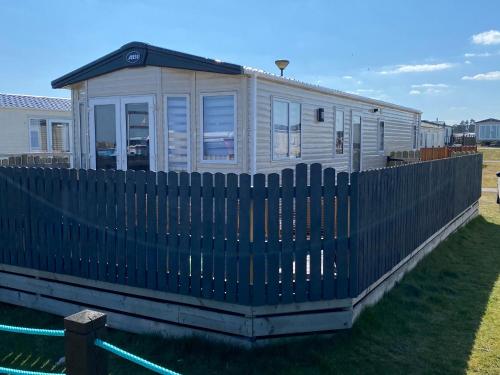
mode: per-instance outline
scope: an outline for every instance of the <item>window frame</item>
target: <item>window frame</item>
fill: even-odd
[[[354,117],[360,117],[360,163],[359,172],[363,171],[363,150],[364,142],[363,129],[363,125],[365,121],[362,112],[358,110],[351,110],[351,114],[349,134],[350,136],[349,147],[350,145],[349,154],[349,160],[350,158],[349,167],[349,172],[353,174],[353,146],[354,140],[353,135],[354,125],[353,127],[354,121]]]
[[[48,138],[48,144],[47,148],[49,149],[49,142],[51,151],[50,152],[54,153],[53,146],[53,135],[52,131],[53,123],[68,123],[69,151],[56,151],[59,153],[66,153],[72,154],[73,152],[73,144],[72,139],[73,141],[72,127],[70,121],[70,120],[65,121],[67,120],[52,119],[52,118],[48,120],[48,132],[50,129],[50,136],[46,137]]]
[[[28,119],[28,137],[29,147],[30,153],[39,153],[48,154],[55,153],[52,147],[52,123],[68,123],[69,141],[69,152],[61,152],[57,151],[57,153],[68,154],[73,154],[74,141],[73,138],[73,123],[72,119],[67,119],[55,117],[33,117],[29,116]],[[38,150],[32,148],[31,139],[31,120],[42,120],[46,121],[47,133],[47,150],[45,151],[41,150],[41,134],[39,128],[37,130],[40,146]]]
[[[296,99],[292,99],[280,96],[271,96],[271,113],[270,122],[271,144],[271,162],[277,162],[291,160],[295,160],[302,161],[303,139],[302,135],[303,123],[303,104],[301,100]],[[274,132],[274,101],[278,101],[287,103],[288,107],[288,125],[287,123],[288,131],[288,156],[280,158],[275,158],[274,153],[274,139],[275,141]],[[291,103],[300,105],[300,157],[296,158],[290,156],[290,145],[291,147],[290,138],[290,105]]]
[[[211,164],[234,165],[238,164],[238,105],[237,101],[238,91],[211,91],[209,92],[204,92],[200,93],[199,97],[200,101],[199,110],[199,116],[200,120],[199,123],[200,135],[199,139],[200,153],[199,160],[200,164]],[[234,151],[234,160],[205,160],[204,157],[204,98],[212,96],[232,96],[234,105]]]
[[[384,118],[378,118],[377,121],[377,150],[380,154],[384,155],[385,153],[385,133],[386,129],[385,128],[386,122]],[[382,137],[381,134],[381,125],[383,122],[384,131]],[[381,144],[381,140],[382,142],[382,148],[380,148]],[[417,142],[418,144],[418,140],[417,138]]]
[[[344,107],[340,107],[336,106],[338,107],[334,107],[334,117],[333,130],[334,128],[333,137],[333,156],[334,158],[344,156],[346,153],[346,141],[345,143],[346,135],[346,129],[345,122],[346,114],[346,110]],[[337,153],[337,131],[338,133],[337,124],[337,112],[342,112],[343,116],[343,120],[342,124],[343,130],[342,153]]]
[[[49,153],[48,148],[47,146],[47,151],[43,151],[41,148],[42,144],[41,139],[41,135],[39,123],[36,129],[36,131],[38,135],[38,139],[39,147],[35,149],[33,148],[31,140],[31,136],[32,128],[31,121],[34,120],[39,120],[37,121],[44,120],[48,123],[48,119],[36,118],[28,118],[28,136],[29,148],[31,153]]]
[[[175,98],[182,97],[186,99],[186,114],[187,129],[186,127],[187,135],[187,150],[188,156],[187,171],[188,173],[192,171],[192,165],[191,140],[192,142],[191,133],[191,110],[190,95],[186,93],[169,93],[163,95],[164,122],[163,126],[164,136],[164,151],[165,153],[164,158],[165,166],[164,170],[168,171],[169,165],[168,144],[169,146],[168,127],[168,98],[172,97]]]

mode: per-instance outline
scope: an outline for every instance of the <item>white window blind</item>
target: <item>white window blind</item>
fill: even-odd
[[[188,127],[188,118],[187,97],[179,97],[169,96],[166,100],[167,121],[168,137],[168,170],[179,171],[188,171],[188,166],[189,156],[188,152],[189,148]]]
[[[70,150],[69,123],[63,122],[51,122],[52,146],[52,151],[59,152],[69,152]]]
[[[208,95],[203,97],[203,161],[231,161],[235,160],[235,95]]]

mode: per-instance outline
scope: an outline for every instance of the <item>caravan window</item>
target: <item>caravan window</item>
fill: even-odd
[[[203,161],[226,162],[234,162],[236,158],[235,139],[236,127],[236,94],[228,95],[202,95],[202,125],[203,129],[202,146],[202,155]]]
[[[379,151],[384,151],[384,145],[385,127],[385,122],[383,121],[379,121],[378,136],[379,134]]]
[[[343,154],[344,152],[344,112],[337,109],[335,119],[336,142],[336,154]]]
[[[64,121],[45,119],[29,119],[29,132],[30,152],[71,152],[70,135],[70,121]]]
[[[301,104],[280,99],[273,100],[272,117],[273,160],[277,160],[290,158],[292,159],[301,157]]]

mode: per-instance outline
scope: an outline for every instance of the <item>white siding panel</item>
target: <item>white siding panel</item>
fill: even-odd
[[[123,95],[136,95],[155,94],[157,90],[158,78],[158,72],[161,68],[149,66],[137,68],[128,68],[120,70],[88,80],[88,97],[91,98],[106,96]]]
[[[30,153],[29,134],[29,118],[54,119],[64,119],[71,120],[72,116],[71,112],[61,111],[49,111],[33,109],[9,108],[0,108],[0,155],[11,154]]]
[[[362,114],[363,121],[362,169],[369,169],[382,167],[386,165],[386,155],[395,150],[411,150],[413,125],[416,121],[414,113],[388,108],[381,108],[381,113],[373,113],[374,105],[333,95],[330,95],[267,80],[260,78],[258,82],[257,107],[258,119],[257,142],[257,171],[265,173],[278,172],[284,168],[292,167],[298,162],[313,163],[318,162],[329,167],[334,167],[340,171],[348,171],[350,167],[350,140],[351,110]],[[300,160],[295,159],[272,161],[271,136],[271,109],[273,97],[279,97],[302,103],[302,156]],[[335,140],[334,127],[334,116],[336,108],[344,111],[345,134],[344,149],[344,154],[336,156],[334,149]],[[385,152],[378,151],[378,118],[385,120]],[[325,108],[325,122],[316,122],[316,112],[318,108]]]

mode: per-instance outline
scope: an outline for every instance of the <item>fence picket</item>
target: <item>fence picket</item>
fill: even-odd
[[[265,228],[266,217],[265,219],[266,196],[265,175],[261,174],[255,174],[253,182],[254,183],[253,190],[253,245],[252,252],[253,268],[253,305],[261,305],[265,303],[265,284],[266,280],[265,263],[266,242],[265,237],[266,226]]]
[[[106,243],[105,250],[105,258],[106,264],[104,277],[107,282],[116,282],[117,277],[116,270],[116,221],[117,223],[116,214],[116,204],[115,200],[116,194],[116,172],[113,170],[107,170],[105,175],[106,181],[106,219],[105,242]]]
[[[157,177],[155,172],[148,171],[146,176],[147,182],[147,208],[146,213],[147,217],[146,221],[147,225],[146,236],[146,266],[147,270],[146,283],[147,287],[151,289],[157,289],[158,256],[157,251],[157,217],[158,213],[157,200]]]
[[[295,215],[295,277],[295,298],[296,302],[301,302],[307,300],[307,286],[308,282],[307,277],[307,259],[309,251],[307,237],[307,211],[308,203],[307,168],[306,164],[298,164],[296,167],[296,178],[295,201],[296,212]]]
[[[213,254],[214,263],[213,267],[214,283],[214,298],[223,301],[225,297],[225,238],[226,216],[225,191],[225,176],[221,173],[216,173],[215,176],[214,199],[214,247]]]
[[[168,285],[167,281],[168,271],[167,258],[168,254],[167,221],[167,178],[167,174],[164,172],[158,172],[157,182],[158,216],[158,236],[157,240],[158,252],[158,270],[157,281],[159,290],[167,290]]]
[[[203,230],[202,251],[202,295],[206,298],[211,298],[213,290],[213,175],[207,172],[203,173],[202,200],[202,215],[203,219],[202,226]]]
[[[310,255],[309,280],[310,278],[309,292],[310,300],[320,300],[322,296],[322,269],[321,265],[322,257],[322,175],[322,166],[316,163],[311,165],[310,172]]]
[[[294,203],[294,171],[291,169],[285,169],[282,173],[282,220],[282,244],[281,261],[282,273],[281,277],[282,293],[282,303],[289,303],[293,302],[294,294],[294,274],[293,270],[294,252],[294,240],[293,236],[294,230],[293,207]]]
[[[106,170],[98,170],[96,174],[97,202],[97,216],[96,220],[97,224],[97,260],[98,270],[97,274],[98,280],[102,281],[106,280],[106,269],[107,265],[106,252]]]
[[[239,200],[239,245],[239,272],[238,295],[238,302],[245,305],[250,303],[250,276],[250,258],[251,254],[250,241],[250,230],[251,226],[250,222],[251,214],[251,187],[251,179],[249,175],[245,174],[241,174],[240,177]]]
[[[115,251],[116,257],[116,282],[123,284],[126,282],[126,208],[126,202],[125,171],[117,170],[115,175],[116,203],[116,247]]]
[[[201,196],[202,198],[201,175],[197,172],[191,173],[191,235],[192,239],[191,244],[191,294],[197,297],[201,296],[201,280],[202,244],[202,215],[201,211],[202,201]]]
[[[136,284],[140,287],[145,287],[147,280],[147,270],[146,265],[147,249],[146,226],[146,205],[147,177],[145,171],[137,171],[135,174],[136,196],[136,219],[135,217],[136,225]]]
[[[348,295],[348,276],[349,272],[348,257],[348,222],[349,218],[348,213],[349,176],[346,172],[342,172],[337,175],[337,195],[338,199],[337,214],[337,250],[336,254],[337,276],[337,289],[336,294],[337,298],[346,298]]]
[[[238,175],[231,173],[227,175],[227,226],[226,261],[226,266],[227,270],[226,281],[226,301],[231,302],[237,302],[238,270],[238,265],[239,261],[238,252]]]
[[[179,211],[180,215],[179,226],[179,231],[180,235],[179,242],[179,264],[180,274],[179,279],[180,289],[180,293],[188,294],[190,289],[190,234],[189,229],[190,215],[189,176],[188,172],[180,172],[179,195]]]
[[[280,206],[280,183],[278,174],[273,173],[268,176],[268,204],[267,209],[268,215],[268,223],[267,227],[268,239],[267,268],[267,303],[273,305],[279,303],[279,283],[280,255],[280,243],[279,239],[280,233],[280,218],[279,214]]]
[[[137,226],[136,193],[136,173],[133,169],[126,171],[126,184],[125,188],[126,200],[126,240],[125,259],[126,263],[125,276],[128,284],[133,286],[137,285],[137,252],[138,248],[137,239]]]
[[[87,175],[87,196],[86,200],[87,204],[88,220],[89,225],[88,232],[88,239],[87,246],[89,266],[89,277],[94,280],[98,278],[98,263],[97,244],[98,238],[97,215],[97,176],[95,170],[88,170]],[[57,263],[57,257],[56,259],[56,265]]]
[[[335,239],[336,217],[336,206],[338,199],[336,202],[335,169],[331,168],[326,168],[324,171],[324,183],[323,200],[324,214],[323,267],[323,298],[328,299],[333,299],[335,295],[337,280],[335,276],[336,272],[336,252],[337,252]]]

